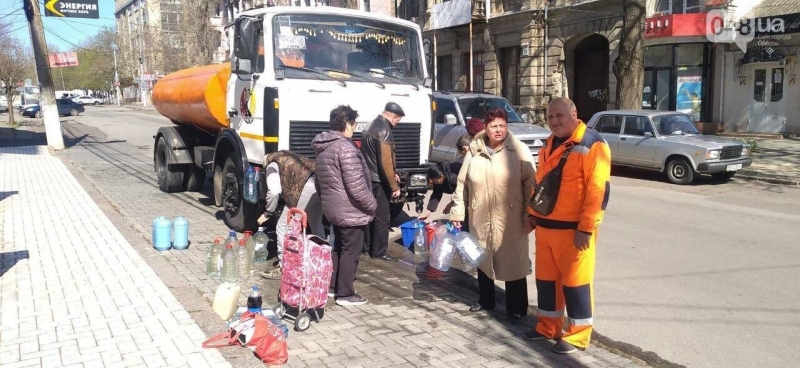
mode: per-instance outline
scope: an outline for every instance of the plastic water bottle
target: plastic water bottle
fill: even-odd
[[[264,227],[260,227],[256,233],[253,238],[254,242],[254,262],[258,263],[262,263],[267,261],[268,252],[267,248],[268,238],[264,231],[265,229]]]
[[[188,234],[189,230],[189,224],[188,220],[183,217],[178,217],[173,220],[174,237],[172,245],[174,249],[179,250],[183,250],[188,248],[189,244]]]
[[[244,198],[249,202],[254,203],[258,203],[258,177],[257,171],[254,170],[252,166],[249,165],[244,177]]]
[[[227,244],[231,243],[235,245],[238,244],[238,238],[235,231],[231,230],[229,233],[229,236],[225,241],[226,246]]]
[[[207,255],[206,274],[210,277],[219,277],[220,275],[221,256],[223,250],[222,237],[219,237],[214,240],[213,244],[209,246]]]
[[[283,322],[280,317],[277,316],[272,310],[268,309],[264,310],[262,308],[262,313],[271,323],[280,328],[283,332],[285,338],[288,337],[289,331],[288,327]]]
[[[422,255],[424,256],[427,252],[427,244],[426,234],[425,223],[419,220],[416,220],[416,228],[414,236],[414,253],[417,255]]]
[[[260,293],[257,285],[254,285],[251,292],[248,297],[247,302],[247,308],[249,312],[254,313],[262,313],[262,297]]]
[[[249,271],[250,270],[254,269],[253,268],[255,256],[255,241],[252,236],[252,232],[248,231],[246,232],[245,233],[245,238],[248,254]]]
[[[221,259],[222,259],[221,280],[224,282],[236,283],[238,280],[238,264],[237,260],[236,253],[233,248],[234,244],[232,243],[227,243],[224,251],[223,251]]]
[[[246,280],[250,275],[250,263],[249,252],[247,248],[246,242],[245,238],[239,241],[239,245],[236,250],[236,256],[238,264],[238,268],[239,278],[242,280]]]
[[[155,249],[161,251],[165,251],[171,248],[171,221],[163,217],[157,217],[153,222],[153,237],[152,241]]]

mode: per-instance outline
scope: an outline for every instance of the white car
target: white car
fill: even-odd
[[[103,103],[103,100],[101,99],[88,96],[79,96],[72,99],[75,102],[85,105],[98,105]]]

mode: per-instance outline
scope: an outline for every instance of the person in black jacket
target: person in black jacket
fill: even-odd
[[[396,172],[395,142],[392,130],[405,115],[404,110],[396,103],[390,102],[385,105],[384,112],[373,120],[362,132],[362,143],[361,150],[370,170],[372,190],[378,204],[374,221],[370,224],[369,243],[364,245],[369,247],[370,256],[375,259],[390,261],[396,261],[398,259],[387,254],[389,232],[390,226],[390,211],[389,198],[396,198],[400,196],[399,177]]]
[[[434,212],[436,211],[441,200],[444,194],[453,194],[456,188],[457,184],[458,175],[462,166],[463,157],[465,156],[472,139],[470,135],[463,135],[457,142],[457,146],[459,157],[456,161],[451,163],[447,161],[440,162],[433,166],[429,167],[427,175],[429,184],[433,187],[431,195],[429,199],[427,208],[423,213],[419,215],[419,219],[425,220]],[[454,203],[451,201],[445,208],[443,214],[449,214],[450,210]],[[468,227],[462,224],[462,230],[468,231]]]

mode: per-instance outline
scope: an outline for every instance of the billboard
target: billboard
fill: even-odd
[[[99,19],[98,0],[45,0],[45,16],[52,17],[82,18]]]
[[[48,54],[48,58],[49,64],[51,68],[57,68],[62,67],[75,66],[79,65],[77,53],[73,52],[66,52],[62,53],[52,53]]]

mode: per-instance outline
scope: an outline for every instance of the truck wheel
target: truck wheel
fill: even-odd
[[[184,187],[183,185],[184,173],[181,167],[181,171],[171,171],[169,166],[167,163],[167,153],[168,147],[163,137],[158,140],[156,147],[156,151],[154,159],[154,163],[159,189],[163,192],[170,193],[183,191]]]
[[[682,185],[688,184],[693,181],[694,171],[692,167],[685,158],[677,157],[669,161],[666,170],[666,176],[672,183]]]
[[[198,192],[202,190],[204,186],[206,177],[205,171],[201,168],[194,165],[187,165],[186,171],[184,172],[185,184],[185,190],[193,192]]]
[[[256,218],[257,206],[244,200],[242,177],[237,173],[235,153],[231,153],[227,158],[223,167],[223,178],[222,199],[225,224],[232,229],[241,232],[254,229],[256,224]]]

